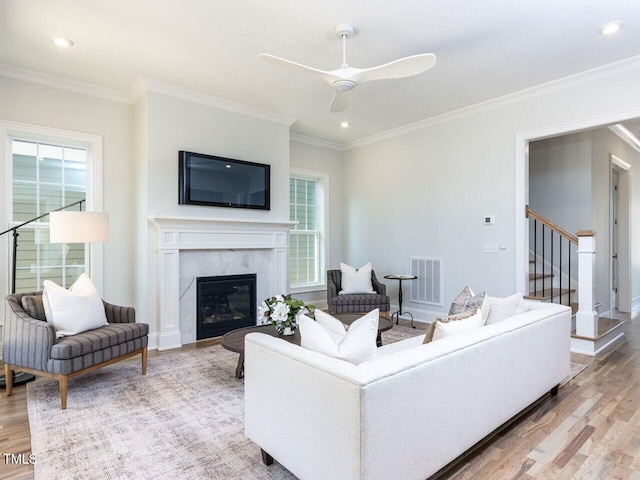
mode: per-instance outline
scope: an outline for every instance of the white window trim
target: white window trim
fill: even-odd
[[[0,120],[0,150],[5,152],[4,160],[6,164],[4,181],[0,183],[5,186],[5,206],[3,226],[2,231],[11,227],[10,223],[12,215],[13,184],[12,180],[13,176],[11,156],[11,144],[14,139],[32,140],[41,142],[48,141],[87,149],[87,193],[85,206],[87,211],[103,211],[103,191],[102,186],[103,170],[102,147],[102,136],[49,127]],[[99,292],[103,293],[104,278],[103,243],[94,243],[86,246],[88,253],[88,273],[91,277]],[[4,294],[9,294],[11,265],[7,264],[4,269]],[[2,242],[6,236],[7,254],[5,258],[10,258],[13,242],[10,233],[3,235]]]
[[[292,287],[289,282],[289,293],[302,293],[326,290],[326,260],[329,256],[329,224],[328,220],[329,204],[329,174],[326,172],[295,168],[289,168],[289,176],[309,180],[317,181],[320,187],[317,192],[317,201],[320,211],[317,212],[317,219],[320,232],[318,249],[319,255],[318,270],[319,268],[319,281],[313,284],[309,284],[299,287]]]

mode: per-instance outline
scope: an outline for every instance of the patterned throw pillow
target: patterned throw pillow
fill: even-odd
[[[23,308],[27,314],[31,317],[42,321],[46,321],[46,316],[43,301],[42,295],[27,295],[22,297],[21,302]]]
[[[464,288],[453,301],[450,307],[449,315],[460,313],[477,308],[481,308],[485,298],[486,292],[482,292],[476,295],[475,296],[469,285]]]
[[[436,319],[427,329],[423,343],[423,345],[439,338],[450,335],[457,332],[460,333],[467,330],[467,326],[471,329],[476,328],[476,323],[478,327],[483,325],[482,314],[478,308],[474,308],[474,309]],[[447,328],[446,324],[451,324],[458,321],[459,325],[451,325],[452,328]],[[465,325],[461,325],[463,321],[465,321]],[[439,334],[436,333],[440,330]]]
[[[520,312],[523,301],[523,297],[521,293],[517,293],[505,298],[501,298],[487,297],[485,304],[482,309],[483,311],[483,316],[487,325],[498,323]]]

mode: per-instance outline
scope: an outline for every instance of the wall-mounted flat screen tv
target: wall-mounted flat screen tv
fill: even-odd
[[[220,157],[184,151],[179,151],[179,204],[214,206],[270,210],[270,165]]]

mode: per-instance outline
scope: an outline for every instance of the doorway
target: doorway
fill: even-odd
[[[610,257],[610,268],[611,316],[615,316],[615,311],[625,313],[631,311],[631,293],[630,289],[631,279],[631,219],[630,212],[631,192],[630,173],[631,165],[611,153],[610,158]]]

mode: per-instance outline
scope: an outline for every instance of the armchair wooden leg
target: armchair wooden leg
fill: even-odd
[[[272,456],[265,451],[266,450],[261,449],[261,452],[263,463],[268,466],[272,465],[274,460]]]
[[[147,361],[147,348],[146,346],[143,350],[141,355],[142,359],[142,375],[146,375]]]
[[[13,372],[8,364],[4,364],[5,375],[5,379],[6,393],[7,397],[12,395],[13,379]]]
[[[67,380],[68,380],[66,375],[61,375],[59,378],[59,385],[60,395],[61,409],[66,409],[67,405]]]

